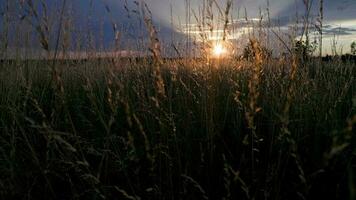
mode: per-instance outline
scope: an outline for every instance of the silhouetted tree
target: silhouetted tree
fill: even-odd
[[[316,43],[311,43],[303,41],[296,41],[294,48],[294,52],[296,53],[297,57],[298,57],[304,61],[308,60],[313,54],[315,52],[317,45]]]
[[[250,61],[254,60],[256,56],[255,54],[254,47],[253,49],[252,45],[250,41],[245,47],[243,51],[243,58]],[[267,59],[271,57],[272,55],[272,51],[263,46],[259,46],[260,50],[261,50],[262,56],[263,59]]]
[[[356,55],[356,42],[354,42],[356,41],[352,42],[351,47],[351,53],[352,55]]]

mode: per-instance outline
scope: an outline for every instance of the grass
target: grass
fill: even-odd
[[[50,59],[38,60],[14,59],[0,60],[0,199],[277,199],[356,199],[355,171],[356,139],[355,135],[356,117],[356,63],[349,61],[343,61],[336,58],[326,60],[310,57],[309,41],[311,8],[311,1],[304,1],[305,9],[303,36],[296,51],[281,39],[279,46],[289,51],[285,58],[274,58],[268,49],[263,46],[263,18],[261,13],[260,27],[254,27],[246,58],[210,58],[214,42],[209,39],[216,27],[222,27],[223,35],[221,43],[229,47],[234,46],[227,40],[234,1],[226,0],[226,10],[215,0],[203,2],[203,10],[190,13],[190,6],[187,1],[186,15],[196,19],[201,38],[202,54],[200,58],[181,58],[163,59],[161,44],[148,5],[137,2],[135,12],[146,26],[149,38],[143,46],[148,46],[153,57],[139,58],[112,58],[108,59],[92,57],[80,60],[63,60],[64,51],[70,46],[70,31],[65,28],[70,23],[65,0],[58,4],[58,29],[52,27],[46,2],[42,0],[34,5],[32,1],[23,1],[21,7],[29,16],[22,16],[23,20],[33,25],[34,33],[30,40],[37,36],[40,45]],[[111,18],[115,41],[115,49],[120,49],[120,32]],[[319,24],[322,42],[323,12],[323,1],[320,1]],[[189,43],[185,52],[173,45],[178,55],[190,54]],[[8,44],[3,43],[1,54],[8,52]],[[1,39],[5,41],[9,33],[5,27]],[[9,23],[6,9],[3,27]],[[111,15],[110,7],[106,7],[107,14]],[[270,22],[268,9],[268,26],[272,26]],[[219,11],[220,16],[214,16],[215,11]],[[244,15],[248,23],[247,9]],[[201,30],[210,30],[210,35]]]
[[[291,63],[272,61],[262,64],[258,84],[253,84],[250,80],[256,80],[254,67],[255,63],[229,60],[209,65],[196,61],[186,65],[177,60],[162,62],[161,72],[164,95],[159,92],[154,65],[148,60],[122,61],[125,67],[117,67],[116,63],[108,60],[68,61],[57,63],[58,79],[52,80],[47,61],[4,61],[1,65],[0,136],[0,175],[0,194],[3,199],[25,198],[80,199],[176,199],[236,199],[285,199],[312,198],[325,195],[337,199],[351,198],[355,191],[354,178],[354,149],[355,139],[352,133],[355,125],[355,65],[336,62],[314,63],[298,66],[295,77],[291,84],[289,71]],[[289,109],[285,110],[286,104],[290,104]]]

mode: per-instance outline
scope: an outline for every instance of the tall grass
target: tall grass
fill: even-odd
[[[200,59],[183,58],[164,59],[161,54],[161,44],[148,7],[142,4],[143,19],[149,32],[149,47],[153,57],[105,59],[89,58],[85,60],[58,59],[46,60],[1,60],[0,68],[0,199],[320,199],[354,199],[356,195],[355,180],[355,140],[356,110],[356,64],[339,60],[324,62],[311,58],[305,61],[290,49],[291,55],[279,60],[265,55],[261,41],[251,35],[250,43],[252,59],[212,59],[207,56]],[[214,1],[207,1],[203,16],[193,15],[203,29],[214,29],[213,5],[220,5]],[[50,53],[46,25],[42,24],[36,29],[42,48]],[[231,5],[229,0],[225,10],[220,8],[223,21],[224,39],[228,28]],[[27,8],[37,20],[47,23],[37,12],[33,4],[27,4]],[[211,48],[206,35],[202,34],[201,39],[207,54]],[[115,33],[115,48],[119,48],[117,24],[111,22]],[[60,43],[66,41],[58,34],[56,40]],[[304,21],[309,21],[307,13]],[[58,49],[66,45],[56,45]]]

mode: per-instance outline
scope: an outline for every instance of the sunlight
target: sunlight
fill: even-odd
[[[214,57],[218,57],[218,58],[222,57],[227,54],[227,50],[226,49],[221,43],[218,43],[214,45],[212,51],[212,53]]]

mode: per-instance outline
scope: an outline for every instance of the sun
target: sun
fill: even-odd
[[[214,45],[212,51],[213,56],[219,58],[224,56],[227,52],[226,48],[220,43],[218,43]]]

